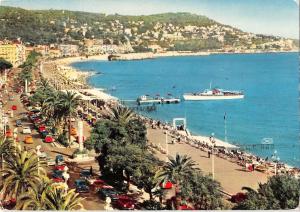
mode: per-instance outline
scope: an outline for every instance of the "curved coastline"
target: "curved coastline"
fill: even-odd
[[[94,61],[92,60],[108,61],[108,55],[101,55],[97,56],[92,56],[88,58],[79,57],[75,57],[65,58],[54,60],[57,64],[66,66],[71,67],[79,73],[87,74],[87,72],[85,71],[75,69],[72,65],[74,63],[79,62]],[[203,56],[208,55],[202,52],[196,53],[177,53],[171,52],[167,54],[155,54],[155,57],[162,57],[181,56]],[[140,55],[140,59],[147,59],[148,57],[153,58],[152,56],[146,53],[136,53],[134,54],[125,54],[127,57],[126,61],[127,60],[132,60],[136,59],[137,55]],[[217,143],[217,145],[231,148],[235,148],[237,147],[227,142],[223,141],[219,139],[216,139]],[[205,141],[205,143],[209,143],[209,137],[198,135],[192,135],[190,136],[194,138],[192,139],[198,140]],[[213,54],[233,54],[231,53],[210,53]],[[256,53],[268,53],[266,52],[253,52]],[[233,53],[236,54],[245,54],[241,52],[242,53]],[[89,84],[88,87],[92,87]],[[288,167],[293,167],[288,165]],[[273,53],[277,53],[279,52],[275,52]],[[87,76],[90,77],[91,75]],[[84,83],[87,83],[87,79],[86,82]],[[250,154],[254,155],[253,153]],[[269,52],[272,53],[274,52]]]

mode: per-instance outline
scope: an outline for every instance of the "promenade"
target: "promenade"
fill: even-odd
[[[222,187],[224,191],[230,194],[235,194],[241,191],[242,187],[250,187],[256,189],[259,183],[264,183],[268,180],[268,175],[257,171],[249,172],[245,171],[245,167],[240,166],[227,160],[214,156],[215,172],[215,179],[220,182]],[[178,153],[181,155],[188,155],[197,163],[199,168],[206,174],[212,173],[212,157],[208,158],[207,152],[202,151],[185,143],[177,143],[171,144],[172,137],[168,136],[168,148],[169,156],[173,157]],[[147,131],[149,142],[159,145],[164,148],[166,148],[166,136],[163,129],[154,129],[148,128]],[[156,155],[162,160],[166,160],[167,155],[156,151]]]

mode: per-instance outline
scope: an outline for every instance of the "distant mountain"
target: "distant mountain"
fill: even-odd
[[[27,10],[19,8],[1,6],[0,9],[0,39],[15,39],[20,37],[25,42],[36,44],[65,43],[77,43],[85,39],[102,39],[105,43],[112,44],[129,43],[138,51],[148,50],[150,46],[157,45],[163,48],[173,50],[184,50],[195,51],[205,49],[218,49],[228,47],[235,47],[242,46],[248,48],[252,48],[256,45],[260,46],[261,44],[278,41],[280,38],[273,36],[255,35],[251,33],[245,33],[238,29],[217,22],[206,17],[189,13],[168,13],[151,15],[135,16],[129,16],[116,14],[112,15],[73,11],[61,10]],[[265,46],[260,47],[265,49]]]

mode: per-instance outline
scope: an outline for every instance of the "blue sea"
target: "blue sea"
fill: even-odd
[[[299,57],[297,53],[269,53],[267,54],[223,54],[204,56],[164,57],[155,59],[130,61],[91,61],[75,63],[71,66],[84,71],[93,71],[97,73],[88,80],[93,87],[112,89],[110,93],[122,100],[135,100],[138,96],[146,94],[154,96],[158,94],[165,97],[169,92],[174,96],[182,97],[182,93],[202,91],[212,83],[212,87],[217,87],[230,90],[242,90],[245,94],[245,98],[240,100],[202,101],[191,102],[183,100],[180,104],[158,105],[155,112],[143,112],[146,116],[172,123],[173,118],[182,117],[187,119],[187,127],[193,134],[210,135],[214,133],[217,138],[225,140],[225,133],[224,114],[226,113],[227,140],[231,143],[240,145],[251,144],[260,144],[264,138],[272,138],[274,143],[274,149],[264,149],[259,146],[246,150],[262,157],[270,157],[276,151],[280,160],[294,166],[300,166],[299,115],[298,93],[299,77]]]

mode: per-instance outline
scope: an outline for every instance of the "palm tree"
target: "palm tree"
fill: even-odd
[[[0,137],[0,152],[1,160],[11,156],[11,155],[14,151],[15,147],[12,140],[8,139],[4,137]]]
[[[196,164],[191,158],[186,155],[180,156],[182,155],[177,154],[176,155],[175,159],[171,157],[169,159],[170,161],[166,163],[161,172],[159,176],[163,178],[163,182],[171,181],[175,184],[176,192],[176,198],[179,190],[179,186],[183,183],[183,181],[187,179],[191,176],[194,171],[200,170],[194,166],[196,166]]]
[[[64,115],[65,115],[62,106],[61,108],[62,94],[58,92],[52,92],[45,100],[42,106],[42,113],[46,116],[48,121],[50,121],[54,123],[54,127],[60,130],[60,128]]]
[[[126,107],[118,106],[114,108],[112,108],[111,113],[113,121],[117,122],[118,123],[122,126],[125,126],[128,122],[132,120],[135,114],[134,115],[133,111]]]
[[[62,95],[60,104],[61,108],[64,113],[64,116],[67,120],[68,118],[69,137],[69,146],[71,143],[71,119],[72,117],[76,117],[77,113],[77,110],[76,110],[79,105],[81,99],[80,96],[76,95],[76,93],[73,93],[69,91],[68,91]]]
[[[45,175],[45,172],[43,168],[43,163],[39,161],[38,157],[35,153],[26,151],[21,151],[23,150],[17,148],[16,153],[7,158],[4,163],[5,167],[0,172],[3,176],[3,180],[0,184],[0,188],[4,195],[4,197],[8,196],[18,198],[18,194],[24,193],[26,191],[31,187],[34,187],[40,183],[41,177]]]
[[[46,205],[48,210],[76,210],[83,209],[83,204],[82,206],[81,201],[84,199],[80,197],[79,198],[79,194],[75,192],[75,189],[69,190],[68,192],[64,192],[64,191],[56,187],[52,188],[54,189],[49,190],[49,191],[47,194]]]
[[[16,209],[19,210],[47,210],[47,204],[46,206],[47,198],[47,194],[51,188],[51,182],[46,176],[39,185],[37,185],[34,187],[30,187],[26,193],[21,194],[17,202]]]

